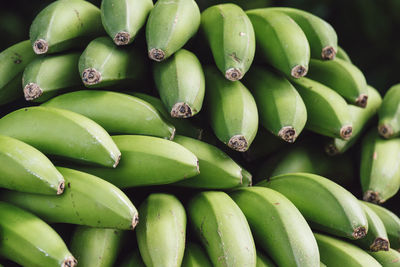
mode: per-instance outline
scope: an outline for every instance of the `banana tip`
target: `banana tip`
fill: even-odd
[[[64,191],[65,187],[65,181],[61,181],[58,186],[57,189],[57,195],[61,195]]]
[[[333,60],[335,57],[337,52],[336,51],[332,46],[328,46],[323,48],[321,53],[322,59],[327,60]]]
[[[369,202],[377,204],[379,204],[383,202],[380,197],[378,192],[372,191],[373,190],[369,190],[364,193],[363,200]]]
[[[117,33],[113,39],[115,44],[119,46],[124,45],[130,44],[129,43],[131,38],[129,33],[127,32],[122,31],[122,32]]]
[[[173,128],[173,129],[170,136],[169,140],[172,140],[170,141],[174,140],[176,133],[176,128]]]
[[[356,103],[357,106],[364,108],[367,106],[368,99],[368,95],[364,94],[362,94],[358,96],[355,103]]]
[[[231,137],[228,143],[228,146],[233,149],[240,152],[244,152],[247,151],[248,147],[248,143],[245,137],[246,136],[240,135],[236,135]]]
[[[183,102],[179,102],[175,104],[174,105],[172,108],[170,113],[172,118],[188,118],[193,116],[192,108],[187,104]]]
[[[115,161],[114,166],[113,164],[113,168],[116,168],[118,165],[121,159],[121,155],[120,153]]]
[[[301,65],[298,65],[293,68],[292,67],[291,74],[294,78],[300,78],[306,75],[308,71],[309,70],[305,67]]]
[[[354,230],[352,234],[353,238],[356,239],[361,239],[361,238],[365,237],[365,236],[367,232],[366,228],[364,226],[360,226],[355,229]]]
[[[36,54],[44,54],[48,52],[48,45],[47,41],[43,40],[44,39],[39,39],[34,42],[33,49]]]
[[[375,239],[373,243],[370,247],[370,249],[372,252],[383,251],[388,251],[390,246],[388,240],[380,237],[379,237]]]
[[[102,78],[102,77],[101,73],[94,68],[86,68],[82,73],[82,80],[85,85],[93,85],[98,83],[101,82]]]
[[[348,125],[347,126],[343,126],[340,131],[340,137],[345,140],[348,140],[352,135],[352,126]]]
[[[381,136],[385,138],[390,138],[393,134],[393,130],[391,126],[386,124],[382,124],[378,126],[378,131]]]
[[[137,213],[136,213],[133,218],[132,223],[132,229],[136,229],[135,228],[139,222],[139,217]]]
[[[27,101],[31,101],[36,99],[42,95],[43,94],[43,90],[40,87],[40,86],[35,83],[29,83],[24,87],[23,92],[24,90],[24,96]]]
[[[148,54],[149,58],[155,61],[159,62],[164,60],[165,58],[165,52],[163,50],[155,48],[153,48],[149,50]]]
[[[336,146],[332,143],[328,144],[325,147],[325,151],[329,156],[333,156],[339,154],[339,151]]]
[[[66,258],[62,264],[61,267],[74,267],[76,266],[78,262],[77,261],[73,256],[70,256]]]
[[[231,81],[237,81],[241,79],[242,79],[243,75],[242,71],[240,69],[236,68],[229,68],[225,73],[226,80],[227,79]]]
[[[294,143],[296,139],[297,135],[296,134],[296,130],[291,126],[285,126],[279,131],[278,136],[285,141],[289,143]]]

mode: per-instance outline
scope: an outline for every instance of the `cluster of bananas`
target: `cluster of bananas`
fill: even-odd
[[[400,139],[394,138],[400,134],[400,85],[393,86],[382,100],[379,92],[367,84],[365,77],[338,45],[335,30],[326,22],[313,14],[293,8],[271,7],[245,11],[235,4],[222,4],[209,7],[201,13],[194,0],[158,0],[154,6],[152,0],[102,0],[101,9],[83,0],[57,0],[41,11],[31,25],[30,39],[16,44],[0,53],[0,103],[13,111],[0,118],[0,218],[0,256],[24,266],[104,266],[115,266],[128,230],[135,229],[137,242],[129,241],[129,251],[122,255],[119,266],[202,266],[248,267],[277,266],[372,266],[400,266],[400,220],[394,213],[379,205],[396,194],[400,186]],[[361,142],[361,181],[364,201],[357,199],[348,189],[354,181],[353,162],[347,152],[370,126],[376,112],[379,116],[379,127],[372,126]],[[56,223],[78,225],[73,231],[69,249],[59,234],[53,228]],[[140,91],[140,87],[153,87],[152,81],[160,97]],[[294,143],[304,128],[314,133]],[[139,51],[146,40],[148,57]],[[18,109],[16,104],[20,97],[25,97],[23,107]],[[145,38],[141,38],[140,31],[146,24]],[[326,152],[316,141],[321,136]],[[249,168],[255,171],[255,187]],[[140,202],[138,211],[132,202]],[[204,99],[205,111],[196,116],[202,109]]]

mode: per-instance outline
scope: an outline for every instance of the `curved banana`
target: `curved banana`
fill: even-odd
[[[181,267],[212,267],[212,264],[203,250],[200,245],[197,244],[192,242],[187,242],[185,249],[185,251]]]
[[[271,258],[280,266],[318,266],[320,261],[318,247],[312,232],[306,221],[297,208],[283,195],[271,189],[256,186],[254,187],[237,189],[229,194],[245,215],[253,234],[259,245],[265,251],[267,251]]]
[[[138,214],[136,209],[132,203],[123,192],[111,184],[97,177],[85,173],[70,169],[57,167],[61,174],[65,177],[66,185],[64,193],[59,196],[50,196],[10,191],[3,191],[0,197],[1,199],[34,213],[48,222],[56,223],[59,222],[105,228],[112,228],[125,230],[134,229],[138,221]]]
[[[107,33],[113,40],[116,45],[127,45],[133,42],[133,41],[140,29],[144,26],[148,16],[153,6],[153,0],[103,0],[101,3],[101,17],[102,23]]]
[[[190,200],[187,209],[189,217],[197,235],[205,248],[211,261],[215,267],[237,267],[241,266],[252,267],[256,267],[256,252],[253,238],[247,221],[243,213],[234,201],[224,192],[209,191],[199,193]]]
[[[310,47],[307,38],[303,31],[297,23],[287,15],[281,12],[271,10],[267,8],[248,10],[246,13],[250,19],[253,25],[257,42],[261,51],[269,64],[289,77],[299,78],[304,76],[307,74],[310,57]]]
[[[257,260],[256,267],[276,267],[276,265],[268,258],[264,255],[258,250],[257,251]]]
[[[52,55],[44,57],[40,57],[34,60],[29,64],[28,64],[23,73],[22,83],[25,99],[28,101],[43,102],[61,92],[69,91],[79,89],[82,85],[77,69],[80,53],[76,52],[58,55]]]
[[[0,204],[0,224],[1,232],[0,255],[17,263],[24,266],[40,267],[47,266],[73,267],[77,265],[76,259],[72,256],[64,242],[58,234],[46,223],[34,215],[15,206],[1,201]]]
[[[397,251],[393,249],[388,250],[390,251],[369,252],[369,254],[377,260],[382,266],[383,267],[399,267],[400,265],[400,252]]]
[[[400,104],[399,106],[400,98],[400,84],[396,84],[391,87],[385,94],[380,108],[378,112],[379,117],[379,121],[378,130],[380,135],[385,138],[390,138],[395,137],[400,135],[400,122],[398,118],[400,117]]]
[[[118,148],[105,130],[93,121],[79,114],[65,110],[47,107],[29,107],[20,109],[9,114],[0,119],[0,134],[9,136],[18,139],[31,145],[44,153],[83,162],[96,164],[108,167],[117,167],[121,154]]]
[[[42,104],[42,106],[66,109],[83,115],[91,119],[100,125],[108,132],[114,134],[135,134],[156,136],[172,140],[175,134],[175,127],[165,120],[155,107],[149,103],[139,98],[132,96],[116,92],[108,91],[85,90],[60,95]]]
[[[153,72],[155,83],[161,98],[166,108],[170,111],[170,115],[175,118],[186,118],[194,116],[201,110],[205,91],[205,83],[203,70],[200,62],[195,55],[189,51],[184,49],[181,49],[172,56],[169,59],[154,65]]]
[[[87,43],[95,37],[103,34],[104,30],[101,21],[101,12],[96,6],[87,1],[75,0],[59,0],[50,4],[37,15],[31,24],[29,33],[31,44],[35,53],[38,54],[53,53],[67,50],[72,48],[79,47]]]
[[[202,12],[201,17],[201,28],[210,47],[217,67],[228,80],[235,81],[239,80],[243,77],[250,67],[254,58],[256,42],[254,30],[251,21],[241,7],[235,4],[228,3],[211,6]]]
[[[149,58],[156,61],[163,61],[181,48],[197,31],[200,25],[201,17],[199,8],[194,0],[158,0],[150,13],[146,26],[146,38]]]
[[[312,228],[338,236],[353,239],[358,239],[362,238],[366,235],[368,228],[367,218],[358,201],[351,193],[339,185],[321,176],[307,173],[290,173],[276,176],[257,184],[259,186],[265,186],[281,193],[286,197],[298,208],[301,213],[310,224]]]
[[[352,63],[352,62],[348,54],[347,53],[342,47],[338,46],[337,52],[336,55],[337,58],[344,60],[350,63]]]
[[[123,261],[120,265],[117,266],[122,267],[146,267],[144,263],[138,250],[137,251],[131,252],[130,253]]]

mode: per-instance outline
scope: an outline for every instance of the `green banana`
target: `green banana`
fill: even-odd
[[[135,187],[140,186],[168,184],[176,182],[200,174],[199,166],[197,157],[187,149],[179,144],[168,140],[153,137],[136,135],[123,135],[119,136],[113,136],[114,141],[124,155],[117,169],[112,169],[101,167],[74,165],[73,168],[98,176],[121,188]]]
[[[400,265],[400,253],[397,251],[393,249],[388,250],[390,251],[369,252],[369,254],[377,260],[382,266],[383,267],[399,267]]]
[[[257,249],[257,260],[256,267],[276,267],[276,265],[268,258],[259,251]]]
[[[239,80],[243,77],[250,67],[254,58],[256,42],[254,30],[251,21],[241,7],[235,4],[227,3],[212,6],[203,11],[201,15],[201,28],[210,47],[217,67],[228,80],[235,81]]]
[[[151,11],[146,26],[146,38],[149,58],[158,62],[166,59],[180,49],[197,31],[200,25],[201,17],[199,8],[194,0],[158,0]]]
[[[320,262],[320,267],[327,267],[327,265],[326,265],[322,262]]]
[[[117,266],[121,267],[146,267],[145,264],[144,264],[140,254],[139,251],[133,251],[135,252],[130,252],[130,253],[123,261],[120,265]]]
[[[81,266],[92,267],[112,267],[115,261],[121,245],[122,235],[123,234],[122,230],[95,228],[84,226],[78,226],[73,233],[70,247],[72,252],[75,256]]]
[[[136,134],[156,136],[172,140],[175,134],[175,127],[165,120],[155,107],[143,100],[136,97],[120,93],[108,91],[84,90],[60,95],[42,104],[42,106],[66,109],[83,115],[91,119],[100,125],[108,132],[114,134]]]
[[[293,79],[292,81],[302,98],[306,106],[307,112],[307,119],[306,128],[320,134],[330,137],[337,137],[346,140],[350,138],[352,134],[352,126],[350,114],[347,103],[345,101],[340,95],[330,88],[320,83],[307,78],[303,78],[299,79]]]
[[[130,84],[136,81],[142,77],[144,72],[143,66],[144,64],[142,57],[135,49],[130,46],[128,47],[117,47],[109,37],[98,37],[90,42],[80,57],[79,62],[79,71],[82,81],[86,87],[92,88],[96,88],[120,84]]]
[[[352,119],[352,124],[353,128],[352,135],[348,140],[343,140],[339,138],[333,138],[328,141],[325,147],[325,151],[330,155],[334,155],[343,153],[349,149],[359,138],[371,120],[377,112],[382,102],[382,99],[378,91],[374,88],[368,85],[368,105],[364,108],[359,107],[352,105],[348,105],[350,115]]]
[[[80,55],[77,51],[72,53],[57,55],[52,55],[35,59],[29,64],[28,64],[23,73],[22,83],[25,99],[28,101],[43,102],[61,92],[69,91],[78,89],[82,85],[77,68]]]
[[[180,267],[184,256],[186,233],[186,215],[184,207],[176,197],[172,195],[160,193],[153,193],[142,203],[139,209],[141,216],[141,221],[136,230],[138,246],[144,262],[147,267],[159,266],[170,267]]]
[[[66,182],[66,187],[64,193],[59,196],[51,196],[10,191],[3,191],[0,197],[3,200],[16,205],[24,209],[34,213],[48,222],[58,223],[57,222],[76,224],[104,228],[112,228],[126,230],[135,228],[138,221],[138,214],[136,209],[126,195],[120,190],[111,184],[97,177],[85,173],[70,169],[58,167],[58,169],[65,178]]]
[[[47,107],[29,107],[20,109],[9,114],[0,119],[0,134],[16,138],[31,145],[44,153],[67,158],[88,163],[95,163],[104,166],[115,168],[118,164],[121,154],[118,148],[104,129],[93,121],[79,114],[65,110]]]
[[[243,213],[234,201],[224,192],[209,191],[199,193],[189,201],[187,209],[189,217],[197,235],[205,248],[211,261],[215,267],[232,267],[237,266],[256,267],[256,252],[253,238],[247,221]]]
[[[366,80],[362,72],[354,65],[344,60],[337,59],[326,61],[311,59],[310,62],[310,69],[307,76],[311,79],[319,82],[334,90],[350,103],[363,108],[367,107],[368,97],[368,92]]]
[[[292,202],[300,211],[305,218],[310,224],[312,228],[341,237],[345,237],[351,239],[358,239],[362,238],[366,235],[368,228],[367,218],[358,201],[351,193],[339,185],[321,176],[307,173],[290,173],[273,177],[268,180],[258,183],[257,186],[264,186],[280,192]]]
[[[25,68],[36,56],[36,54],[32,50],[29,39],[18,43],[4,50],[0,54],[0,105],[4,105],[17,99],[18,98],[24,96],[21,92],[21,86],[22,74]]]
[[[40,267],[47,266],[74,267],[77,263],[76,259],[72,256],[64,242],[61,238],[50,226],[40,219],[32,214],[6,202],[0,202],[0,228],[1,234],[0,251],[0,255],[17,263],[24,266]]]
[[[102,23],[107,33],[113,40],[116,45],[126,45],[132,43],[139,30],[143,27],[150,12],[153,7],[153,0],[103,0],[101,3],[101,17]]]
[[[248,186],[246,187],[251,187],[253,183],[253,177],[251,173],[245,169],[242,168],[242,185],[240,185],[244,187]]]
[[[258,187],[253,187],[249,188],[243,188],[233,191],[230,195],[245,215],[257,243],[265,251],[267,251],[271,258],[280,266],[318,266],[320,261],[318,247],[312,232],[306,221],[297,208],[284,196],[280,193],[268,188]]]
[[[400,115],[400,107],[399,103],[400,99],[400,84],[396,84],[391,87],[385,94],[380,108],[378,112],[379,119],[379,123],[378,130],[380,135],[385,138],[390,138],[395,137],[400,135],[400,123],[399,119]]]
[[[342,47],[338,46],[337,52],[336,55],[337,58],[344,60],[350,63],[352,63],[352,62],[348,54]]]
[[[188,242],[185,247],[185,251],[182,263],[182,267],[212,267],[212,264],[203,250],[198,244],[192,242]]]
[[[35,53],[38,54],[53,53],[63,51],[80,46],[87,43],[95,37],[103,34],[104,30],[101,23],[101,12],[96,6],[86,1],[76,0],[59,0],[50,4],[37,15],[31,24],[29,33],[31,44]]]
[[[310,47],[307,38],[303,31],[297,23],[287,15],[281,12],[271,10],[267,8],[250,10],[246,12],[250,19],[253,25],[258,46],[268,63],[289,77],[299,78],[304,76],[307,74],[310,57]]]
[[[375,203],[383,203],[397,193],[400,187],[400,165],[399,167],[400,156],[399,152],[400,148],[400,139],[398,138],[387,140],[380,138],[375,128],[373,129],[364,137],[361,146],[360,180],[363,192],[363,200]]]
[[[366,252],[356,246],[349,243],[330,236],[314,233],[315,237],[318,243],[321,259],[327,266],[332,267],[340,267],[344,266],[349,267],[381,267],[381,265],[371,256]]]
[[[249,91],[240,81],[232,82],[225,79],[221,76],[217,69],[209,67],[205,70],[206,78],[206,86],[207,90],[206,97],[209,119],[213,130],[218,139],[231,148],[238,151],[243,152],[248,149],[256,135],[258,127],[258,113],[256,103],[253,97]]]
[[[56,195],[63,194],[65,182],[63,177],[57,170],[47,157],[38,150],[31,146],[13,138],[0,135],[0,187],[23,192],[36,193],[52,195]]]
[[[285,78],[281,75],[272,72],[262,68],[254,68],[248,75],[244,82],[251,91],[256,101],[261,123],[268,130],[285,141],[290,143],[294,142],[305,126],[307,118],[307,111],[304,102],[292,84]]]
[[[170,112],[171,116],[175,118],[186,118],[194,116],[201,110],[205,91],[205,83],[203,70],[200,62],[194,54],[189,51],[184,49],[181,49],[172,56],[169,59],[154,65],[154,72],[153,72],[155,83],[161,98],[165,106]]]

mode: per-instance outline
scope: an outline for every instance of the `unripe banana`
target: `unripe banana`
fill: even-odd
[[[379,123],[378,130],[380,135],[385,138],[390,138],[395,137],[400,135],[400,104],[399,106],[400,100],[400,84],[396,84],[391,87],[385,94],[380,108],[378,112],[379,118]]]
[[[25,68],[36,56],[31,47],[29,39],[18,43],[6,49],[0,53],[0,105],[2,105],[13,101],[22,96],[21,87],[22,73]]]
[[[400,187],[400,168],[399,164],[400,160],[400,139],[398,138],[387,140],[380,138],[376,130],[377,129],[372,129],[364,138],[361,145],[361,153],[360,174],[361,184],[363,192],[363,200],[375,203],[382,203],[396,194]]]
[[[120,267],[146,267],[144,263],[138,250],[137,251],[131,252],[130,253],[123,261],[119,266]]]
[[[228,80],[235,81],[239,80],[243,77],[250,67],[254,58],[256,42],[254,30],[251,21],[240,6],[229,3],[227,4],[221,4],[212,6],[203,11],[201,15],[201,26],[212,52],[216,65],[218,68]]]
[[[339,138],[333,138],[329,140],[325,147],[325,151],[330,155],[334,155],[343,153],[355,143],[359,138],[371,120],[377,112],[382,102],[382,98],[377,90],[370,86],[366,86],[368,87],[368,105],[364,108],[359,107],[352,105],[348,105],[350,115],[352,119],[352,124],[353,128],[352,135],[348,140],[343,140]]]
[[[268,258],[264,255],[258,250],[257,251],[257,260],[256,267],[276,267],[276,265]]]
[[[340,95],[330,88],[320,83],[307,78],[303,78],[299,79],[293,79],[292,81],[302,98],[306,106],[307,112],[307,119],[306,128],[317,133],[331,137],[337,137],[346,140],[350,138],[352,134],[352,127],[350,114],[347,103],[345,101]]]
[[[156,61],[161,61],[166,59],[180,49],[197,31],[200,25],[201,16],[199,8],[194,0],[158,0],[150,13],[146,26],[146,38],[149,58]]]
[[[233,191],[230,195],[243,212],[247,219],[257,244],[265,251],[267,251],[271,258],[280,266],[318,266],[320,261],[319,256],[318,247],[312,232],[306,221],[297,208],[284,196],[278,192],[268,188],[258,187],[253,187],[249,188],[243,188]]]
[[[383,267],[399,267],[400,265],[400,253],[397,251],[393,249],[389,249],[389,251],[369,252],[368,253],[378,261],[382,266]]]
[[[175,118],[186,118],[194,116],[200,111],[202,107],[205,89],[205,83],[203,70],[199,61],[195,55],[189,51],[184,49],[181,49],[168,59],[160,63],[154,65],[154,72],[153,72],[155,83],[161,98],[166,108],[170,111],[170,115]]]
[[[175,133],[175,127],[164,119],[157,109],[147,102],[136,97],[120,93],[108,91],[86,90],[64,94],[54,98],[43,104],[42,106],[66,109],[83,115],[91,119],[100,125],[108,132],[114,134],[135,134],[156,136],[173,140]]]
[[[126,45],[132,43],[139,30],[143,27],[150,12],[153,7],[153,0],[103,0],[101,3],[101,17],[102,23],[107,33],[113,40],[116,45]]]
[[[256,252],[253,238],[247,221],[243,213],[234,201],[224,192],[210,191],[198,193],[192,200],[190,200],[187,210],[192,224],[197,234],[206,250],[211,261],[215,267],[256,267]]]
[[[87,43],[95,37],[103,34],[104,30],[101,23],[101,12],[96,6],[86,1],[76,0],[59,0],[50,4],[37,15],[31,25],[29,34],[31,43],[36,54],[54,53],[67,50],[72,48],[79,47]]]
[[[245,169],[242,168],[242,182],[241,186],[246,187],[246,186],[249,187],[253,185],[253,177],[251,173]]]
[[[180,267],[184,256],[186,233],[186,215],[184,207],[176,197],[172,195],[160,193],[153,193],[142,203],[139,209],[141,216],[141,220],[136,231],[137,240],[141,256],[144,262],[147,267],[156,267],[160,266],[167,267]]]
[[[271,10],[267,8],[248,10],[246,13],[249,17],[253,25],[257,42],[261,51],[264,55],[268,63],[289,77],[299,78],[304,76],[307,74],[310,57],[310,47],[307,38],[303,31],[297,23],[287,15],[281,12]]]
[[[268,180],[261,182],[256,185],[268,187],[281,193],[291,201],[300,211],[305,218],[310,224],[312,228],[318,230],[338,236],[353,239],[358,239],[362,238],[366,235],[368,228],[367,218],[358,201],[351,193],[339,185],[321,176],[307,173],[291,173],[273,177]]]
[[[337,59],[326,61],[311,59],[310,62],[310,69],[308,73],[308,77],[325,85],[334,90],[350,103],[364,108],[367,106],[368,98],[368,92],[366,80],[363,74],[356,66],[341,59]]]
[[[349,267],[381,267],[381,265],[371,256],[366,252],[356,246],[344,241],[340,240],[336,238],[321,234],[315,233],[315,237],[318,243],[321,259],[327,266],[332,267],[340,267],[344,266]]]
[[[263,68],[254,68],[248,75],[244,82],[253,94],[256,101],[261,123],[268,130],[285,141],[290,143],[294,142],[305,126],[307,119],[307,111],[304,102],[294,87],[287,79],[280,75]]]
[[[142,186],[168,184],[192,177],[200,173],[197,157],[187,149],[179,144],[168,140],[148,136],[132,135],[123,135],[119,136],[113,136],[113,139],[123,154],[124,155],[117,169],[112,169],[101,167],[74,165],[74,168],[100,177],[106,180],[120,188],[124,188]]]
[[[0,255],[17,263],[24,266],[40,267],[47,266],[74,267],[77,263],[76,259],[72,256],[64,242],[58,234],[46,223],[34,215],[15,206],[4,202],[0,202],[0,226],[1,232]]]
[[[143,68],[144,62],[140,54],[132,47],[117,47],[109,37],[99,37],[90,42],[80,57],[79,62],[79,71],[82,81],[86,87],[92,88],[96,88],[120,84],[130,84],[136,81],[143,76],[144,69]]]
[[[0,135],[0,187],[23,192],[46,194],[51,195],[62,194],[64,190],[64,178],[57,170],[48,158],[35,148],[16,139]]]
[[[337,58],[341,59],[350,63],[352,63],[352,62],[348,54],[347,53],[342,47],[338,46],[338,49],[336,55]]]
[[[182,263],[182,267],[212,267],[212,264],[203,250],[198,244],[192,242],[188,242],[185,247],[185,251]]]
[[[25,99],[28,101],[43,102],[59,93],[78,89],[82,85],[77,67],[80,55],[80,53],[74,52],[73,53],[57,55],[52,55],[35,59],[25,68],[22,79],[22,83]]]
[[[322,262],[320,262],[320,267],[327,267],[327,265],[326,265]]]
[[[209,67],[205,70],[206,78],[206,86],[207,90],[206,97],[209,119],[213,130],[218,139],[231,148],[238,151],[243,152],[248,149],[256,135],[258,127],[258,113],[256,103],[253,97],[249,91],[240,81],[232,82],[225,79],[221,76],[217,69]]]
[[[71,243],[71,250],[81,266],[92,267],[110,267],[114,266],[121,244],[123,234],[122,230],[98,228],[94,228],[85,226],[78,226],[73,233]]]
[[[9,136],[20,140],[38,149],[44,153],[67,158],[78,161],[89,163],[93,163],[108,167],[117,167],[121,154],[118,148],[105,130],[93,121],[79,114],[65,110],[47,107],[29,107],[20,109],[9,114],[0,119],[0,134]]]
[[[57,223],[59,222],[83,225],[94,227],[122,229],[123,230],[134,229],[138,221],[138,214],[136,209],[126,195],[120,190],[111,184],[97,177],[81,172],[70,169],[58,167],[58,169],[65,178],[66,182],[66,187],[64,193],[59,196],[50,196],[10,191],[3,191],[0,197],[1,199],[18,206],[35,214],[42,218],[48,222]]]

